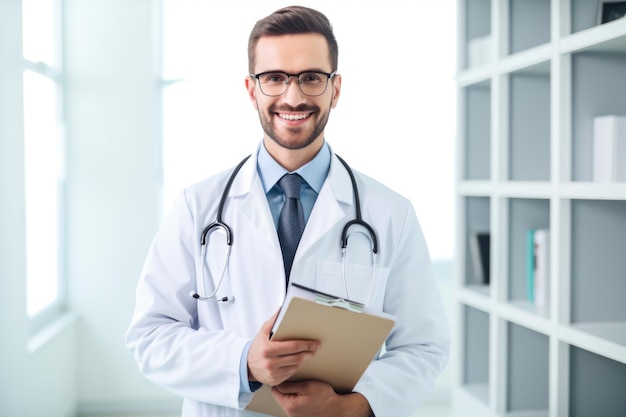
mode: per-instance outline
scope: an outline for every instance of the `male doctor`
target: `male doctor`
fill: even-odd
[[[320,12],[304,7],[286,7],[257,22],[249,37],[249,75],[244,82],[253,107],[257,110],[264,133],[262,142],[233,177],[230,169],[183,190],[151,245],[137,289],[135,312],[125,340],[144,375],[153,382],[184,398],[183,416],[249,416],[260,415],[244,409],[261,383],[273,387],[272,394],[290,417],[322,416],[389,417],[411,416],[446,365],[449,346],[449,330],[441,298],[433,279],[427,247],[411,202],[360,172],[355,172],[363,218],[378,236],[378,263],[372,264],[372,244],[366,230],[350,229],[346,266],[342,267],[340,239],[343,226],[354,218],[357,203],[349,174],[325,141],[324,130],[330,114],[340,98],[342,78],[337,72],[338,48],[328,19]],[[291,382],[287,381],[321,346],[316,340],[271,341],[269,336],[275,316],[284,299],[288,281],[357,301],[396,317],[396,322],[379,355],[374,359],[351,393],[339,395],[327,384],[317,381]],[[304,229],[290,253],[281,235],[284,226],[281,211],[292,203]],[[232,230],[230,258],[226,259],[226,235],[221,229],[207,234],[206,245],[200,245],[203,230],[218,217],[218,205],[226,187],[222,219]],[[295,187],[282,181],[283,175],[298,173]],[[284,196],[290,186],[300,190],[300,196]],[[225,186],[232,175],[231,188]]]

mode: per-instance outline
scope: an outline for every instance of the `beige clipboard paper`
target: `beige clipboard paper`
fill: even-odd
[[[276,340],[312,339],[321,341],[321,347],[314,357],[305,363],[290,381],[313,380],[323,381],[332,385],[336,392],[343,394],[351,392],[358,381],[378,352],[392,329],[396,319],[389,314],[370,311],[362,305],[330,296],[302,287],[295,288],[292,284],[289,289],[285,302],[277,319],[271,339]],[[278,417],[286,416],[273,397],[269,387],[264,386],[255,393],[246,409]]]

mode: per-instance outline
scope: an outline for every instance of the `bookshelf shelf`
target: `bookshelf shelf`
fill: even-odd
[[[483,86],[488,87],[488,84],[484,84],[490,80],[492,74],[490,67],[484,65],[468,70],[464,73],[457,76],[457,82],[459,85],[464,87],[485,85]]]
[[[457,179],[457,260],[456,277],[460,348],[455,407],[458,416],[519,417],[547,416],[626,415],[623,388],[626,384],[626,311],[623,300],[626,293],[626,182],[593,182],[593,119],[605,115],[626,115],[626,18],[599,25],[599,0],[458,0],[459,20],[459,67],[457,77],[459,100]],[[548,285],[547,303],[540,305],[530,296],[537,273],[530,230],[549,230],[549,240],[540,260],[547,256]],[[471,244],[479,233],[489,233],[488,283],[476,265],[478,259]]]
[[[519,411],[509,412],[504,415],[507,417],[546,417],[550,416],[548,410],[535,410],[533,411]]]
[[[560,330],[563,340],[568,342],[569,344],[621,363],[626,364],[626,322],[597,322],[595,323],[582,323],[569,326],[563,326]]]
[[[552,52],[552,49],[550,45],[542,45],[528,50],[504,57],[498,64],[500,72],[504,74],[518,71],[522,71],[527,74],[544,75],[549,74],[549,65]]]
[[[487,312],[490,310],[490,290],[489,286],[485,285],[469,285],[464,287],[459,290],[459,299],[463,301],[463,305],[473,307],[473,308]]]
[[[560,187],[560,194],[562,198],[573,199],[608,200],[623,200],[626,195],[626,182],[606,183],[601,184],[588,182],[577,182],[575,183],[563,183]]]
[[[488,384],[467,384],[454,392],[454,401],[458,409],[468,409],[475,410],[475,415],[486,416],[492,416],[491,412],[488,406],[489,390]]]
[[[552,184],[548,182],[544,182],[536,181],[532,182],[522,181],[512,181],[508,182],[502,182],[497,185],[497,191],[500,196],[512,198],[529,198],[548,199],[552,196],[554,192]]]
[[[514,300],[507,303],[501,303],[498,307],[498,316],[508,321],[543,334],[548,335],[552,332],[552,325],[550,321],[549,312],[548,308],[536,305],[526,300]]]
[[[561,49],[563,53],[572,53],[580,51],[621,52],[626,51],[626,30],[624,27],[623,22],[615,21],[600,26],[596,26],[584,31],[565,36],[559,40]]]
[[[469,294],[475,294],[479,296],[480,297],[488,297],[484,299],[487,300],[490,295],[490,286],[485,284],[470,284],[465,287]]]
[[[620,322],[588,323],[584,323],[573,325],[574,328],[613,343],[618,345],[617,349],[626,349],[626,321],[624,322]],[[624,355],[622,359],[626,358]]]

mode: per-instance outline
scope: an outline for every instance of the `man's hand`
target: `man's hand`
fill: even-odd
[[[320,347],[320,342],[312,340],[270,341],[270,333],[278,312],[267,321],[263,325],[261,329],[254,339],[250,347],[247,360],[248,366],[248,377],[251,382],[259,382],[271,386],[275,386],[285,381],[293,375],[302,365],[306,361],[312,358]]]
[[[281,407],[287,413],[289,417],[316,417],[320,416],[333,417],[369,417],[373,414],[368,402],[365,397],[358,393],[353,393],[345,395],[336,394],[331,386],[325,383],[317,381],[303,381],[301,382],[285,382],[272,388],[272,394]]]

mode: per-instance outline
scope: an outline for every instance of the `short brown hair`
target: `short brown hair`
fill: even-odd
[[[328,44],[331,66],[331,72],[337,70],[338,60],[338,46],[330,22],[326,16],[317,10],[301,6],[289,6],[276,11],[268,16],[258,21],[253,28],[249,36],[248,49],[249,72],[253,73],[256,56],[255,49],[260,38],[266,36],[276,36],[292,34],[318,33],[324,36]]]

